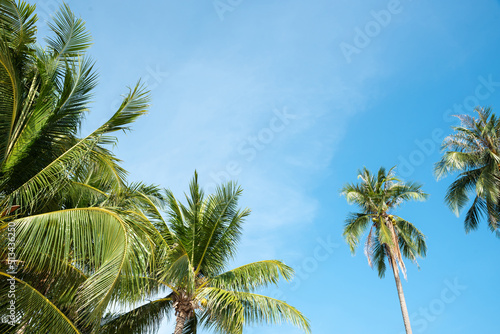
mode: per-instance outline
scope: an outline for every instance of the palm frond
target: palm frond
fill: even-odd
[[[467,203],[469,199],[469,195],[475,188],[475,184],[480,175],[481,175],[482,169],[474,169],[476,170],[467,171],[461,174],[449,187],[445,197],[445,202],[452,211],[458,216],[461,208],[463,208]]]
[[[2,31],[1,38],[9,43],[11,48],[17,51],[16,53],[22,52],[26,52],[29,46],[35,42],[36,38],[36,26],[35,26],[37,19],[36,14],[34,14],[35,6],[24,2],[17,3],[11,0],[0,0],[0,28]]]
[[[118,184],[122,184],[124,171],[117,165],[117,161],[107,150],[103,150],[99,145],[112,144],[114,139],[105,135],[115,131],[128,130],[128,125],[147,110],[148,93],[138,84],[128,95],[118,110],[107,122],[85,138],[80,140],[26,182],[3,199],[4,207],[15,203],[19,205],[26,211],[31,210],[48,198],[52,198],[56,192],[68,185],[70,178],[76,173],[86,170],[84,163],[101,164],[100,172],[108,171],[107,175],[102,173],[100,177],[106,177],[107,180],[113,179],[118,180]]]
[[[287,281],[292,280],[294,272],[292,268],[277,260],[265,260],[244,265],[219,275],[209,280],[209,285],[220,289],[240,291],[253,291],[258,288],[265,287],[271,284],[277,285],[281,275]]]
[[[344,229],[343,235],[347,242],[350,247],[351,252],[354,254],[357,247],[363,234],[368,227],[370,223],[371,214],[357,213],[350,213],[346,221]]]
[[[47,38],[46,41],[56,57],[63,59],[71,59],[80,56],[84,51],[90,47],[92,39],[90,33],[86,30],[84,21],[82,19],[75,16],[67,4],[63,4],[59,10],[55,15],[52,22],[49,22],[49,28],[51,29],[55,36],[54,38]]]
[[[204,297],[207,298],[210,311],[217,315],[218,323],[213,325],[217,329],[232,332],[241,332],[243,325],[274,324],[289,323],[301,329],[307,333],[311,332],[310,326],[308,320],[296,309],[285,302],[276,299],[261,295],[247,292],[234,292],[213,288],[208,288],[204,290]]]
[[[107,209],[94,207],[63,210],[37,215],[20,218],[14,221],[19,252],[18,257],[23,261],[26,268],[35,271],[44,268],[57,272],[63,270],[62,263],[73,262],[81,266],[91,266],[93,274],[81,286],[75,303],[79,305],[81,316],[86,323],[90,323],[102,315],[113,294],[113,290],[118,284],[121,274],[140,272],[146,272],[148,259],[144,253],[137,252],[136,248],[146,250],[151,246],[131,228],[131,223],[117,213]],[[142,290],[138,281],[128,289]]]
[[[115,314],[109,314],[103,319],[103,323],[98,332],[100,334],[127,334],[131,333],[142,334],[153,334],[157,333],[163,320],[169,318],[169,315],[173,309],[172,306],[172,299],[171,295],[166,297],[151,301],[143,305],[125,313]]]
[[[46,333],[55,331],[62,334],[71,333],[76,334],[80,334],[80,332],[72,321],[55,305],[41,293],[26,282],[19,279],[4,272],[0,271],[0,275],[4,278],[0,281],[0,295],[6,296],[0,300],[0,306],[2,310],[8,310],[12,298],[5,298],[12,293],[11,286],[15,287],[15,303],[14,312],[12,313],[13,321],[16,325],[12,326],[7,323],[0,323],[0,330],[4,333],[16,333],[20,328],[27,327],[32,333]]]
[[[234,249],[238,242],[241,231],[240,226],[244,221],[244,217],[250,213],[247,209],[242,213],[238,208],[238,200],[243,190],[234,183],[230,182],[228,184],[218,187],[215,194],[208,197],[204,206],[205,210],[204,215],[204,224],[199,230],[198,242],[197,246],[201,248],[194,258],[194,263],[197,263],[196,272],[200,272],[206,256],[208,262],[213,267],[219,262],[218,268],[204,268],[206,274],[208,270],[221,269],[227,258],[231,258],[234,254]],[[216,247],[224,236],[230,236],[221,242],[226,248],[222,250]],[[238,222],[237,225],[232,222]],[[215,261],[216,257],[219,261]]]

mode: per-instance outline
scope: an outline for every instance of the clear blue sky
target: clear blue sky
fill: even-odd
[[[137,121],[134,132],[122,137],[116,152],[130,172],[130,178],[169,187],[180,197],[196,168],[209,191],[213,183],[228,178],[238,180],[245,190],[241,204],[252,209],[235,265],[275,257],[298,269],[296,281],[267,292],[286,300],[309,316],[314,333],[371,334],[398,334],[404,331],[394,280],[390,274],[381,280],[368,265],[362,251],[352,257],[341,236],[343,221],[351,208],[337,192],[344,183],[356,181],[356,169],[366,166],[373,170],[398,164],[402,177],[424,183],[424,190],[432,195],[426,203],[407,203],[397,213],[413,222],[428,236],[428,258],[419,261],[420,271],[408,261],[408,278],[404,288],[414,333],[441,334],[498,333],[499,259],[500,242],[483,226],[477,231],[465,236],[461,217],[457,218],[443,205],[444,194],[453,177],[437,182],[432,173],[434,163],[440,158],[438,145],[454,123],[450,114],[468,112],[477,104],[500,109],[500,2],[491,0],[311,1],[244,0],[122,1],[68,1],[73,10],[86,20],[95,42],[91,51],[100,73],[100,82],[85,130],[95,127],[113,112],[118,96],[142,77],[152,90],[153,104],[148,115]],[[252,328],[244,333],[299,333],[290,326]],[[42,21],[54,7],[54,0],[37,2]],[[160,333],[172,333],[171,325],[165,322]]]

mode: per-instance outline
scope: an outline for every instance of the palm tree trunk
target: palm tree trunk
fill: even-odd
[[[401,281],[399,275],[399,271],[396,262],[392,256],[388,256],[391,262],[391,266],[393,270],[394,275],[398,293],[399,300],[405,327],[406,331],[406,334],[412,334],[412,330],[411,328],[410,321],[406,304],[402,286]]]
[[[187,316],[187,313],[183,311],[179,311],[176,317],[176,324],[174,334],[182,334],[182,333]]]

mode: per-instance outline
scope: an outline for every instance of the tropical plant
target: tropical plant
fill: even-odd
[[[84,138],[79,138],[79,129],[88,107],[97,78],[92,62],[85,53],[92,41],[82,20],[74,15],[67,5],[63,5],[49,25],[54,37],[47,39],[45,49],[36,44],[36,23],[35,6],[22,2],[0,0],[0,262],[0,307],[2,319],[0,332],[61,333],[91,332],[98,327],[101,318],[111,301],[121,299],[132,301],[136,292],[143,289],[137,273],[150,270],[157,233],[143,209],[148,205],[140,202],[133,204],[131,198],[139,199],[154,195],[155,190],[141,185],[127,185],[125,178],[126,173],[119,165],[119,161],[106,147],[117,142],[110,134],[119,131],[126,131],[134,120],[147,110],[149,97],[147,92],[140,83],[130,90],[117,110],[108,121]],[[13,286],[15,290],[15,299],[7,298]],[[14,299],[16,309],[9,313],[8,308]],[[16,326],[7,325],[4,320],[11,320]]]
[[[217,188],[215,193],[207,196],[199,186],[196,172],[191,183],[186,205],[179,203],[171,191],[167,191],[165,197],[168,219],[164,221],[158,210],[156,217],[156,225],[163,239],[156,261],[159,271],[156,277],[145,278],[145,283],[164,287],[162,297],[145,304],[128,312],[108,317],[103,333],[146,333],[155,332],[163,318],[173,311],[176,317],[175,334],[188,333],[196,333],[198,326],[224,333],[242,333],[244,325],[263,323],[278,323],[286,321],[302,329],[306,332],[310,332],[309,322],[299,311],[285,302],[255,293],[257,289],[277,283],[281,275],[287,281],[293,277],[293,269],[276,260],[267,260],[247,264],[225,272],[229,261],[235,257],[237,244],[241,236],[243,222],[250,212],[248,209],[238,209],[238,202],[242,189],[233,183],[228,183]]]
[[[491,108],[476,108],[475,110],[478,114],[478,119],[464,114],[455,116],[461,121],[460,126],[453,127],[454,133],[444,139],[442,146],[444,153],[442,158],[435,166],[435,173],[438,179],[450,174],[458,172],[457,178],[449,187],[444,201],[454,213],[458,216],[462,208],[470,202],[470,196],[474,195],[474,199],[465,217],[464,226],[467,233],[478,228],[481,217],[486,216],[489,229],[500,237],[499,229],[500,209],[499,197],[500,193],[500,119],[492,112]]]
[[[370,171],[364,168],[358,172],[358,177],[361,181],[357,184],[347,184],[342,188],[341,192],[350,204],[357,204],[360,211],[350,214],[347,219],[343,234],[353,254],[354,254],[362,236],[369,229],[365,247],[365,254],[371,267],[375,266],[381,279],[385,274],[387,261],[392,269],[396,284],[405,327],[407,334],[411,333],[411,327],[399,273],[400,268],[406,279],[406,268],[402,258],[405,257],[416,263],[417,257],[426,255],[425,236],[410,222],[396,215],[392,211],[404,202],[410,200],[424,200],[429,196],[421,190],[421,185],[411,182],[403,182],[395,176],[395,166],[386,172],[385,168],[380,168],[377,175],[373,175]]]

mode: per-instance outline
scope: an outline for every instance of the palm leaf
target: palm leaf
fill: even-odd
[[[14,333],[22,327],[29,326],[31,332],[41,333],[56,332],[61,334],[72,333],[80,334],[80,332],[72,322],[52,302],[31,286],[25,282],[4,272],[0,272],[0,276],[4,277],[0,283],[0,294],[3,296],[9,296],[11,284],[15,287],[15,301],[16,305],[15,310],[15,321],[17,325],[13,327],[5,323],[0,323],[0,330],[4,333]],[[0,306],[2,310],[7,310],[12,299],[6,298],[0,299]]]
[[[108,315],[104,318],[102,327],[98,331],[99,334],[128,334],[132,333],[141,334],[152,334],[157,333],[163,320],[168,318],[168,316],[172,310],[172,297],[167,297],[152,301],[125,313]]]
[[[287,266],[281,262],[276,260],[266,260],[247,264],[219,275],[209,280],[209,285],[221,289],[241,291],[253,291],[258,288],[268,286],[269,284],[273,284],[277,285],[281,275],[287,281],[292,280],[294,273],[293,269]]]

